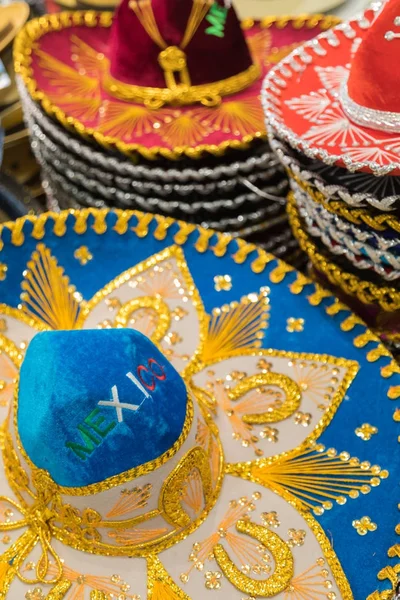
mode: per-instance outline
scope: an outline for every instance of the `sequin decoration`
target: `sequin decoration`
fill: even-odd
[[[221,588],[221,585],[222,573],[218,571],[214,572],[209,571],[205,573],[205,587],[210,590],[217,590]]]
[[[41,588],[37,587],[32,590],[29,590],[25,595],[25,599],[28,600],[45,600],[45,596]]]
[[[219,292],[222,291],[230,291],[232,287],[232,280],[230,275],[218,275],[214,277],[214,286],[215,290]]]
[[[74,253],[74,257],[78,260],[81,265],[83,266],[87,264],[93,259],[93,255],[89,250],[87,246],[82,246],[77,249],[76,249]]]
[[[361,536],[365,536],[369,532],[373,532],[377,530],[377,524],[373,522],[372,521],[370,517],[366,516],[365,516],[360,519],[352,521],[352,526],[356,529],[357,533]]]
[[[0,281],[4,281],[6,278],[6,276],[8,269],[7,265],[3,263],[0,263]]]
[[[367,423],[364,423],[359,427],[355,430],[355,434],[360,438],[365,441],[367,441],[371,440],[372,436],[378,433],[378,429],[374,426],[371,425]]]
[[[287,324],[286,329],[289,333],[300,332],[304,331],[304,323],[305,323],[304,319],[300,318],[294,318],[292,317],[287,320]]]

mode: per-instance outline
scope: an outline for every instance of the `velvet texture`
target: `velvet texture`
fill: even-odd
[[[134,12],[129,6],[129,0],[123,0],[118,10],[111,35],[109,55],[111,63],[110,71],[113,77],[126,83],[147,87],[166,87],[164,72],[157,61],[161,49],[148,35]],[[205,34],[206,29],[211,26],[208,21],[204,20],[186,49],[188,68],[192,84],[198,85],[221,80],[242,72],[251,66],[252,60],[240,24],[233,7],[228,12],[225,28],[225,34],[223,38]],[[155,18],[162,37],[168,45],[179,46],[183,39],[193,4],[192,0],[153,0],[152,5]]]
[[[400,27],[394,24],[395,18],[400,16],[400,6],[398,0],[389,0],[374,24],[367,32],[364,39],[353,60],[348,83],[348,89],[350,98],[364,107],[383,111],[400,112],[400,96],[398,91],[397,76],[399,69],[398,59],[400,50],[400,38],[389,41],[384,38],[388,30],[400,35]]]
[[[36,466],[46,470],[57,483],[64,486],[79,487],[98,482],[159,457],[172,446],[181,434],[186,414],[187,396],[185,385],[176,371],[152,343],[140,333],[130,329],[112,329],[60,332],[39,333],[30,344],[21,370],[19,391],[18,424],[22,444]],[[111,401],[116,389],[120,403],[139,406],[137,411],[98,404],[102,401]],[[126,376],[132,372],[143,389]]]
[[[390,476],[369,494],[353,500],[315,517],[333,545],[350,585],[354,600],[363,600],[376,589],[388,588],[387,580],[377,580],[377,573],[387,565],[396,565],[399,558],[387,556],[388,548],[399,541],[394,528],[399,521],[398,475],[400,471],[399,424],[393,420],[393,412],[400,403],[387,399],[388,387],[400,385],[400,374],[384,380],[380,369],[391,361],[387,356],[371,363],[367,358],[368,350],[375,348],[374,342],[363,348],[356,347],[352,340],[365,329],[357,324],[351,331],[343,331],[341,325],[348,315],[344,310],[330,317],[325,309],[332,304],[332,299],[324,299],[319,306],[312,306],[308,299],[314,291],[313,285],[306,285],[301,293],[291,293],[291,285],[298,279],[295,271],[273,284],[270,277],[278,265],[277,261],[271,261],[260,275],[250,270],[250,264],[259,257],[255,249],[241,265],[230,258],[239,250],[238,241],[231,241],[223,257],[218,257],[209,249],[203,253],[194,249],[200,233],[194,231],[182,246],[188,266],[208,314],[215,308],[240,299],[244,295],[256,292],[263,286],[270,287],[270,316],[262,346],[287,351],[325,353],[359,362],[360,370],[328,428],[324,431],[318,441],[328,447],[336,448],[338,452],[347,451],[352,456],[389,470]],[[116,229],[117,215],[111,211],[105,220],[107,231],[98,236],[94,229],[94,217],[89,216],[86,231],[78,233],[74,230],[76,223],[73,215],[67,216],[65,236],[56,235],[51,220],[46,225],[43,240],[85,300],[89,300],[97,291],[127,269],[175,244],[174,239],[180,229],[177,223],[171,225],[162,241],[153,235],[158,223],[152,221],[147,237],[140,238],[132,231],[137,224],[136,216],[131,218],[128,231],[121,236]],[[23,231],[25,241],[21,247],[11,244],[12,232],[6,227],[2,233],[2,261],[8,265],[7,278],[0,282],[0,300],[15,307],[20,303],[21,285],[24,271],[38,242],[32,234],[33,223],[26,222]],[[361,537],[352,525],[352,521],[368,515],[378,526],[378,530]],[[377,427],[381,435],[375,435],[367,442],[356,436],[354,430],[364,423],[369,423]],[[37,377],[40,370],[48,372],[45,357],[37,357],[28,350],[32,376]],[[74,258],[74,251],[85,244],[95,257],[85,267]],[[232,277],[232,289],[219,293],[215,288],[214,277],[223,273]],[[304,318],[304,331],[291,333],[286,330],[289,317]],[[28,390],[33,406],[30,412],[33,421],[36,417],[39,394]],[[113,459],[116,463],[130,457],[130,447],[125,446]],[[37,445],[50,443],[48,437],[54,436],[50,424],[43,427],[45,434]],[[103,378],[112,360],[108,355],[97,372]],[[210,248],[216,245],[218,238],[214,235],[209,242]],[[80,362],[87,362],[91,357],[87,351]],[[76,408],[76,402],[74,408],[66,412],[70,420]],[[58,450],[60,443],[54,440],[50,446]],[[236,487],[240,495],[240,479]]]

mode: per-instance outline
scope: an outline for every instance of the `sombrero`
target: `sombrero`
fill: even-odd
[[[397,585],[398,500],[394,491],[398,466],[398,413],[394,402],[400,395],[399,368],[385,348],[348,309],[325,290],[255,246],[182,223],[142,213],[87,210],[29,217],[1,228],[1,410],[3,415],[0,507],[2,540],[0,591],[4,598],[105,600],[109,598],[164,600],[265,598],[342,600],[391,598]]]
[[[268,116],[271,144],[290,175],[293,193],[289,201],[289,216],[295,235],[308,255],[318,278],[336,287],[384,339],[398,345],[400,299],[399,286],[400,249],[399,242],[399,159],[396,128],[397,116],[390,91],[393,85],[392,65],[388,61],[397,42],[395,26],[398,2],[376,3],[362,15],[321,36],[311,44],[307,43],[285,60],[270,73],[265,83],[265,109]]]
[[[316,27],[328,28],[335,22],[335,18],[299,18],[295,23],[286,18],[283,23],[287,44],[280,42],[280,23],[272,17],[258,23],[250,20],[240,23],[233,8],[206,0],[167,3],[163,0],[131,2],[124,0],[119,7],[114,20],[112,13],[79,12],[63,13],[29,23],[18,38],[15,50],[16,67],[31,98],[63,127],[103,147],[152,159],[221,155],[230,149],[248,148],[250,143],[266,137],[259,97],[261,78],[273,63],[294,44],[314,36]]]

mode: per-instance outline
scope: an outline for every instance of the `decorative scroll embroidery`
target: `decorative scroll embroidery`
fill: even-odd
[[[332,417],[357,369],[356,364],[346,360],[259,349],[269,318],[269,290],[265,287],[215,311],[210,318],[206,315],[180,249],[170,248],[127,271],[86,302],[77,295],[50,251],[40,244],[31,261],[28,281],[45,281],[45,268],[50,270],[56,286],[62,287],[63,301],[75,310],[60,314],[57,302],[35,294],[35,286],[24,285],[31,326],[37,328],[43,315],[47,327],[68,317],[73,326],[99,326],[107,315],[110,326],[134,326],[144,319],[163,351],[178,363],[188,387],[198,400],[203,410],[195,421],[195,446],[181,455],[175,469],[165,475],[154,511],[155,488],[149,472],[137,486],[122,480],[105,516],[90,507],[79,511],[74,503],[64,504],[58,489],[54,491],[55,502],[43,497],[44,482],[34,489],[7,433],[3,434],[5,471],[13,474],[14,492],[25,501],[11,506],[29,520],[33,505],[42,530],[46,533],[40,543],[51,556],[49,564],[44,557],[33,567],[40,584],[47,574],[58,586],[65,578],[72,586],[69,593],[123,594],[133,600],[125,581],[78,574],[60,561],[51,544],[52,535],[78,549],[85,549],[78,539],[96,551],[103,542],[109,554],[130,555],[133,545],[148,547],[167,553],[175,538],[182,541],[208,522],[197,518],[211,509],[218,500],[222,482],[222,469],[263,485],[290,502],[313,523],[312,510],[317,514],[330,508],[332,495],[339,505],[360,493],[367,493],[387,475],[386,471],[351,457],[344,452],[338,455],[315,442]],[[293,554],[307,542],[305,528],[298,524],[281,529],[282,515],[273,510],[262,514],[260,524],[250,517],[261,498],[261,491],[256,491],[251,495],[232,500],[216,531],[194,543],[189,569],[181,574],[181,581],[173,581],[154,554],[147,551],[149,599],[187,600],[188,596],[178,585],[189,581],[193,571],[203,572],[204,591],[217,590],[229,584],[239,593],[249,596],[281,594],[289,600],[296,600],[299,594],[311,597],[322,583],[328,591],[329,571],[322,569],[323,558],[313,563],[307,572],[295,573]],[[216,429],[221,413],[225,414],[237,439],[225,444],[228,454],[238,441],[245,448],[259,449],[275,438],[278,444],[280,423],[289,421],[308,441],[278,456],[241,464],[224,464]],[[19,547],[17,541],[2,558],[5,575],[0,591],[6,590],[22,563],[10,561]],[[142,385],[152,387],[163,374],[157,371],[144,374]],[[340,568],[335,567],[335,581],[345,589],[347,584]],[[7,523],[2,515],[0,530],[17,529],[19,522]],[[318,539],[324,553],[333,551],[321,535]],[[195,334],[189,341],[184,330],[189,322]],[[97,484],[93,494],[111,491]],[[30,549],[25,545],[22,554],[27,558]],[[329,471],[329,491],[324,478]],[[225,368],[224,379],[216,373]],[[205,570],[212,555],[214,564]],[[301,405],[307,398],[307,410]]]

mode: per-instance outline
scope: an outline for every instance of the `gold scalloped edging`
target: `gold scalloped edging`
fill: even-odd
[[[365,304],[377,304],[387,312],[392,312],[400,309],[400,292],[393,287],[382,287],[367,281],[364,281],[355,275],[345,272],[334,263],[328,260],[325,255],[320,252],[303,227],[297,208],[293,192],[288,195],[288,203],[287,210],[291,227],[298,242],[302,250],[306,252],[315,268],[322,272],[326,276],[330,283],[339,286],[341,290],[350,295],[357,298]]]
[[[297,278],[288,285],[289,291],[295,295],[301,294],[307,285],[314,291],[306,297],[311,306],[317,306],[327,299],[333,300],[331,304],[325,307],[326,314],[333,317],[343,311],[346,313],[342,330],[349,333],[358,325],[363,324],[345,304],[340,301],[331,293],[318,284],[261,249],[240,239],[235,239],[227,234],[222,234],[164,217],[142,213],[138,211],[124,211],[116,209],[87,209],[71,210],[57,213],[46,213],[39,216],[25,216],[16,221],[0,224],[0,252],[5,244],[1,240],[3,230],[11,231],[11,244],[18,247],[23,245],[26,234],[23,230],[26,222],[32,223],[32,230],[29,235],[36,240],[44,239],[46,223],[53,221],[52,233],[58,237],[64,236],[67,232],[66,222],[69,216],[75,217],[73,229],[78,236],[84,234],[88,228],[88,217],[93,216],[91,227],[97,234],[102,235],[107,231],[106,217],[110,213],[116,215],[117,219],[112,229],[122,236],[129,231],[129,222],[132,217],[137,218],[137,224],[132,229],[138,237],[144,238],[150,233],[149,226],[154,220],[157,224],[152,234],[157,241],[165,239],[169,227],[175,223],[180,227],[173,238],[177,245],[184,245],[192,232],[199,233],[194,247],[200,254],[210,250],[217,256],[225,256],[230,242],[235,242],[239,248],[231,257],[236,264],[244,264],[255,251],[259,256],[249,264],[254,273],[262,273],[272,261],[278,266],[269,274],[275,273],[276,283],[282,282],[288,273],[295,272]],[[389,365],[381,367],[381,376],[385,378],[394,374],[393,357],[376,336],[365,326],[365,333],[358,333],[352,340],[354,345],[361,349],[373,341],[377,346],[368,350],[366,357],[369,362],[376,362],[381,359],[390,358]],[[393,590],[380,593],[376,592],[366,600],[390,600]],[[400,386],[391,386],[386,395],[391,399],[400,399]],[[378,578],[383,579],[387,578],[386,570],[393,567],[387,567],[378,574]],[[216,234],[218,241],[215,246],[210,246],[210,240]],[[389,556],[396,556],[389,553],[397,546],[388,551]]]
[[[32,99],[40,104],[45,112],[51,117],[56,119],[65,128],[108,149],[115,149],[128,156],[138,153],[146,159],[153,160],[161,157],[171,160],[177,160],[183,156],[195,159],[201,157],[205,152],[214,156],[222,156],[227,150],[248,149],[251,143],[257,139],[267,140],[266,131],[258,131],[251,135],[247,135],[239,139],[228,140],[219,144],[203,144],[195,147],[185,146],[175,148],[174,150],[157,146],[149,148],[139,144],[129,144],[110,136],[106,136],[92,128],[85,127],[78,119],[69,116],[52,102],[44,92],[39,90],[39,86],[33,75],[32,62],[32,49],[35,43],[44,35],[50,32],[77,26],[98,27],[111,27],[114,13],[110,12],[84,11],[65,11],[31,20],[20,32],[17,36],[14,43],[14,54],[15,72],[20,75]],[[340,19],[331,16],[317,15],[302,15],[298,17],[268,17],[258,23],[262,29],[269,28],[275,25],[279,29],[283,29],[291,23],[296,30],[306,26],[309,30],[319,26],[322,30],[326,30],[340,23]],[[243,21],[243,29],[247,30],[256,24],[253,20]]]
[[[389,227],[400,234],[400,220],[392,215],[387,213],[383,213],[374,217],[367,209],[357,208],[350,208],[344,201],[334,200],[328,202],[325,195],[309,183],[304,181],[290,169],[286,169],[289,177],[299,185],[304,192],[308,194],[313,201],[321,205],[332,214],[343,218],[356,225],[365,225],[379,231],[386,231]]]
[[[36,216],[27,215],[15,221],[0,224],[0,252],[3,248],[2,235],[3,231],[11,231],[11,244],[18,247],[23,245],[26,234],[23,230],[27,221],[33,225],[29,236],[36,240],[42,240],[45,234],[45,228],[48,222],[53,222],[52,233],[58,237],[64,236],[67,231],[66,221],[71,215],[75,220],[73,230],[78,235],[83,235],[88,229],[88,218],[93,217],[93,223],[89,226],[99,235],[106,233],[108,226],[106,219],[108,214],[114,214],[117,220],[111,229],[121,235],[128,233],[131,218],[135,218],[137,222],[131,229],[141,239],[149,234],[150,225],[155,221],[156,227],[153,231],[154,238],[159,241],[164,240],[170,227],[176,223],[178,230],[174,236],[174,243],[180,246],[184,245],[192,233],[196,232],[198,237],[193,247],[201,254],[210,251],[218,258],[226,255],[230,243],[234,241],[239,248],[230,256],[236,264],[243,264],[250,258],[250,268],[254,273],[261,274],[271,262],[276,264],[269,274],[270,281],[276,284],[282,282],[288,274],[295,273],[296,279],[289,284],[289,291],[295,295],[301,294],[306,286],[313,288],[314,292],[306,297],[311,306],[319,306],[324,299],[332,299],[332,304],[326,308],[326,313],[333,317],[343,310],[346,314],[342,330],[348,332],[354,329],[356,324],[365,326],[365,332],[354,337],[353,342],[357,348],[362,348],[371,342],[377,343],[376,347],[368,350],[367,361],[374,362],[387,357],[393,362],[393,357],[376,335],[355,315],[350,319],[353,314],[350,308],[335,297],[332,293],[282,261],[258,247],[239,238],[233,238],[228,234],[217,232],[170,218],[137,211],[115,209],[90,209],[71,209],[58,213],[50,212]],[[211,240],[215,236],[218,240],[211,246]],[[249,257],[256,252],[256,256]]]

